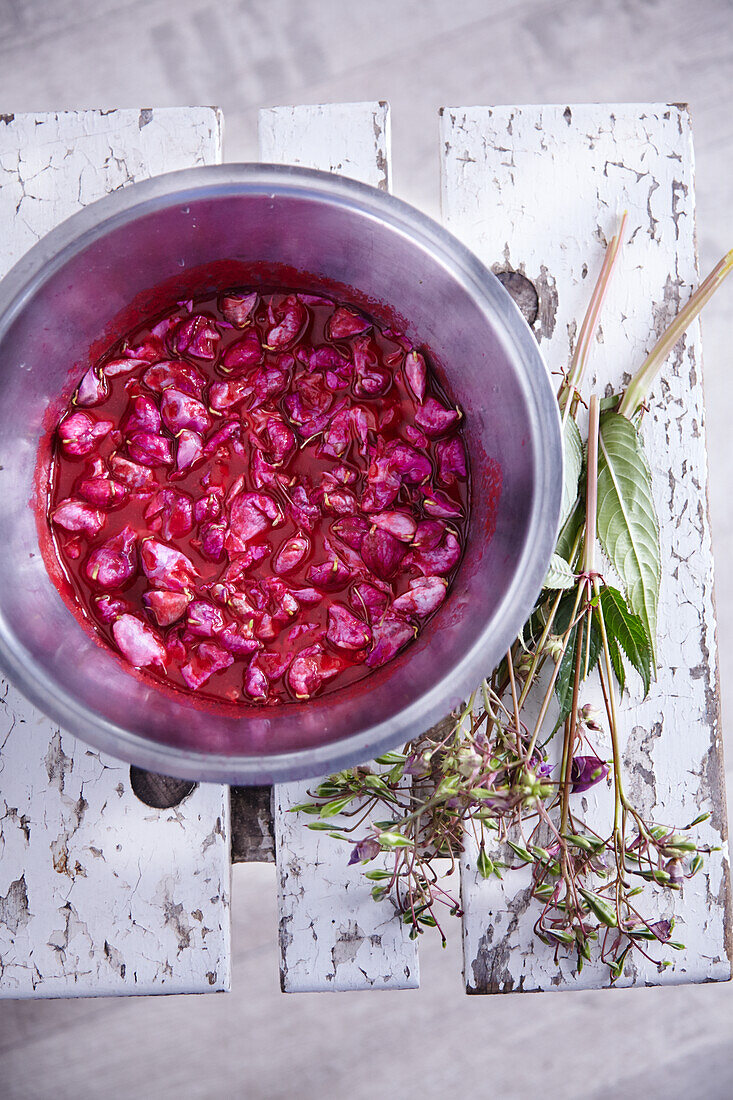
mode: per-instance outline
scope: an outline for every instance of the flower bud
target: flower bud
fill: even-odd
[[[683,880],[683,870],[679,859],[674,858],[668,861],[665,865],[664,869],[667,873],[669,875],[670,885],[679,885]]]
[[[579,793],[587,790],[606,777],[609,770],[605,762],[593,756],[578,756],[573,758],[571,769],[572,793]]]
[[[561,658],[563,654],[563,636],[550,634],[545,642],[544,651],[550,658],[553,662],[557,663]]]
[[[465,778],[470,778],[482,765],[482,757],[472,749],[467,747],[460,750],[457,756],[457,763],[459,774]]]
[[[592,704],[586,704],[580,708],[578,717],[580,721],[586,725],[588,729],[597,732],[601,731],[603,714],[601,710],[596,706]]]
[[[517,672],[522,677],[526,677],[530,670],[533,660],[533,655],[529,653],[523,653],[517,664]]]

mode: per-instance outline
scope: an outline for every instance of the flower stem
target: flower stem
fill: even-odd
[[[733,248],[720,261],[713,270],[694,292],[685,305],[660,338],[627,388],[618,409],[619,413],[630,419],[634,416],[646,399],[656,375],[674,346],[733,268]]]
[[[561,387],[558,397],[564,422],[572,411],[587,363],[592,342],[597,330],[601,310],[621,248],[628,213],[624,212],[618,232],[608,244],[604,259],[581,329],[573,354],[568,374]]]

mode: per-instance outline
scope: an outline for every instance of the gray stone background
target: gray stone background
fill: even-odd
[[[733,2],[727,0],[394,0],[77,0],[0,0],[0,112],[99,107],[217,104],[225,111],[225,158],[256,159],[257,108],[281,103],[388,99],[392,105],[395,192],[434,214],[438,209],[437,109],[440,105],[608,101],[686,101],[692,108],[697,158],[698,236],[702,270],[708,270],[733,241]],[[270,866],[237,867],[234,878],[234,992],[230,996],[3,1003],[0,1008],[0,1098],[156,1097],[336,1098],[483,1096],[726,1098],[733,1096],[733,990],[720,986],[467,999],[462,993],[457,923],[446,952],[429,939],[421,946],[422,989],[415,993],[283,996],[278,993],[274,872]],[[703,323],[711,483],[724,713],[731,713],[730,675],[733,670],[733,504],[728,489],[733,390],[729,385],[733,278],[706,310]]]

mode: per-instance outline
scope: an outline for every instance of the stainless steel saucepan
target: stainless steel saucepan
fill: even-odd
[[[62,726],[100,749],[154,771],[202,780],[259,783],[321,774],[373,756],[423,731],[468,695],[511,643],[538,594],[553,547],[559,511],[562,475],[561,431],[553,387],[531,331],[498,280],[452,235],[407,204],[372,188],[334,175],[288,167],[251,164],[198,168],[165,175],[126,188],[79,212],[34,246],[0,285],[0,664],[23,693]],[[123,663],[76,620],[50,578],[39,546],[37,477],[48,461],[50,428],[101,339],[122,330],[132,301],[162,308],[201,283],[231,285],[238,271],[259,271],[281,285],[342,287],[375,312],[398,318],[415,343],[427,347],[447,392],[463,409],[472,476],[472,515],[465,553],[449,598],[405,654],[351,688],[303,703],[229,713],[195,703],[125,670]]]

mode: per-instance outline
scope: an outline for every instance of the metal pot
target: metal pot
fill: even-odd
[[[371,757],[420,733],[462,701],[505,652],[534,603],[553,548],[560,505],[562,470],[561,432],[553,387],[531,331],[498,280],[454,237],[415,209],[384,193],[338,176],[295,168],[260,165],[223,165],[168,174],[128,187],[79,212],[34,246],[0,284],[0,530],[0,664],[23,693],[62,726],[100,749],[149,769],[204,781],[260,783],[319,774]],[[472,515],[466,551],[447,602],[403,655],[353,687],[304,703],[232,713],[203,705],[132,673],[72,615],[48,573],[42,552],[42,479],[49,456],[49,429],[88,361],[91,348],[130,321],[129,303],[173,302],[200,280],[231,285],[234,272],[252,269],[275,282],[340,287],[379,314],[399,318],[414,342],[427,346],[448,394],[464,409],[472,479]]]

